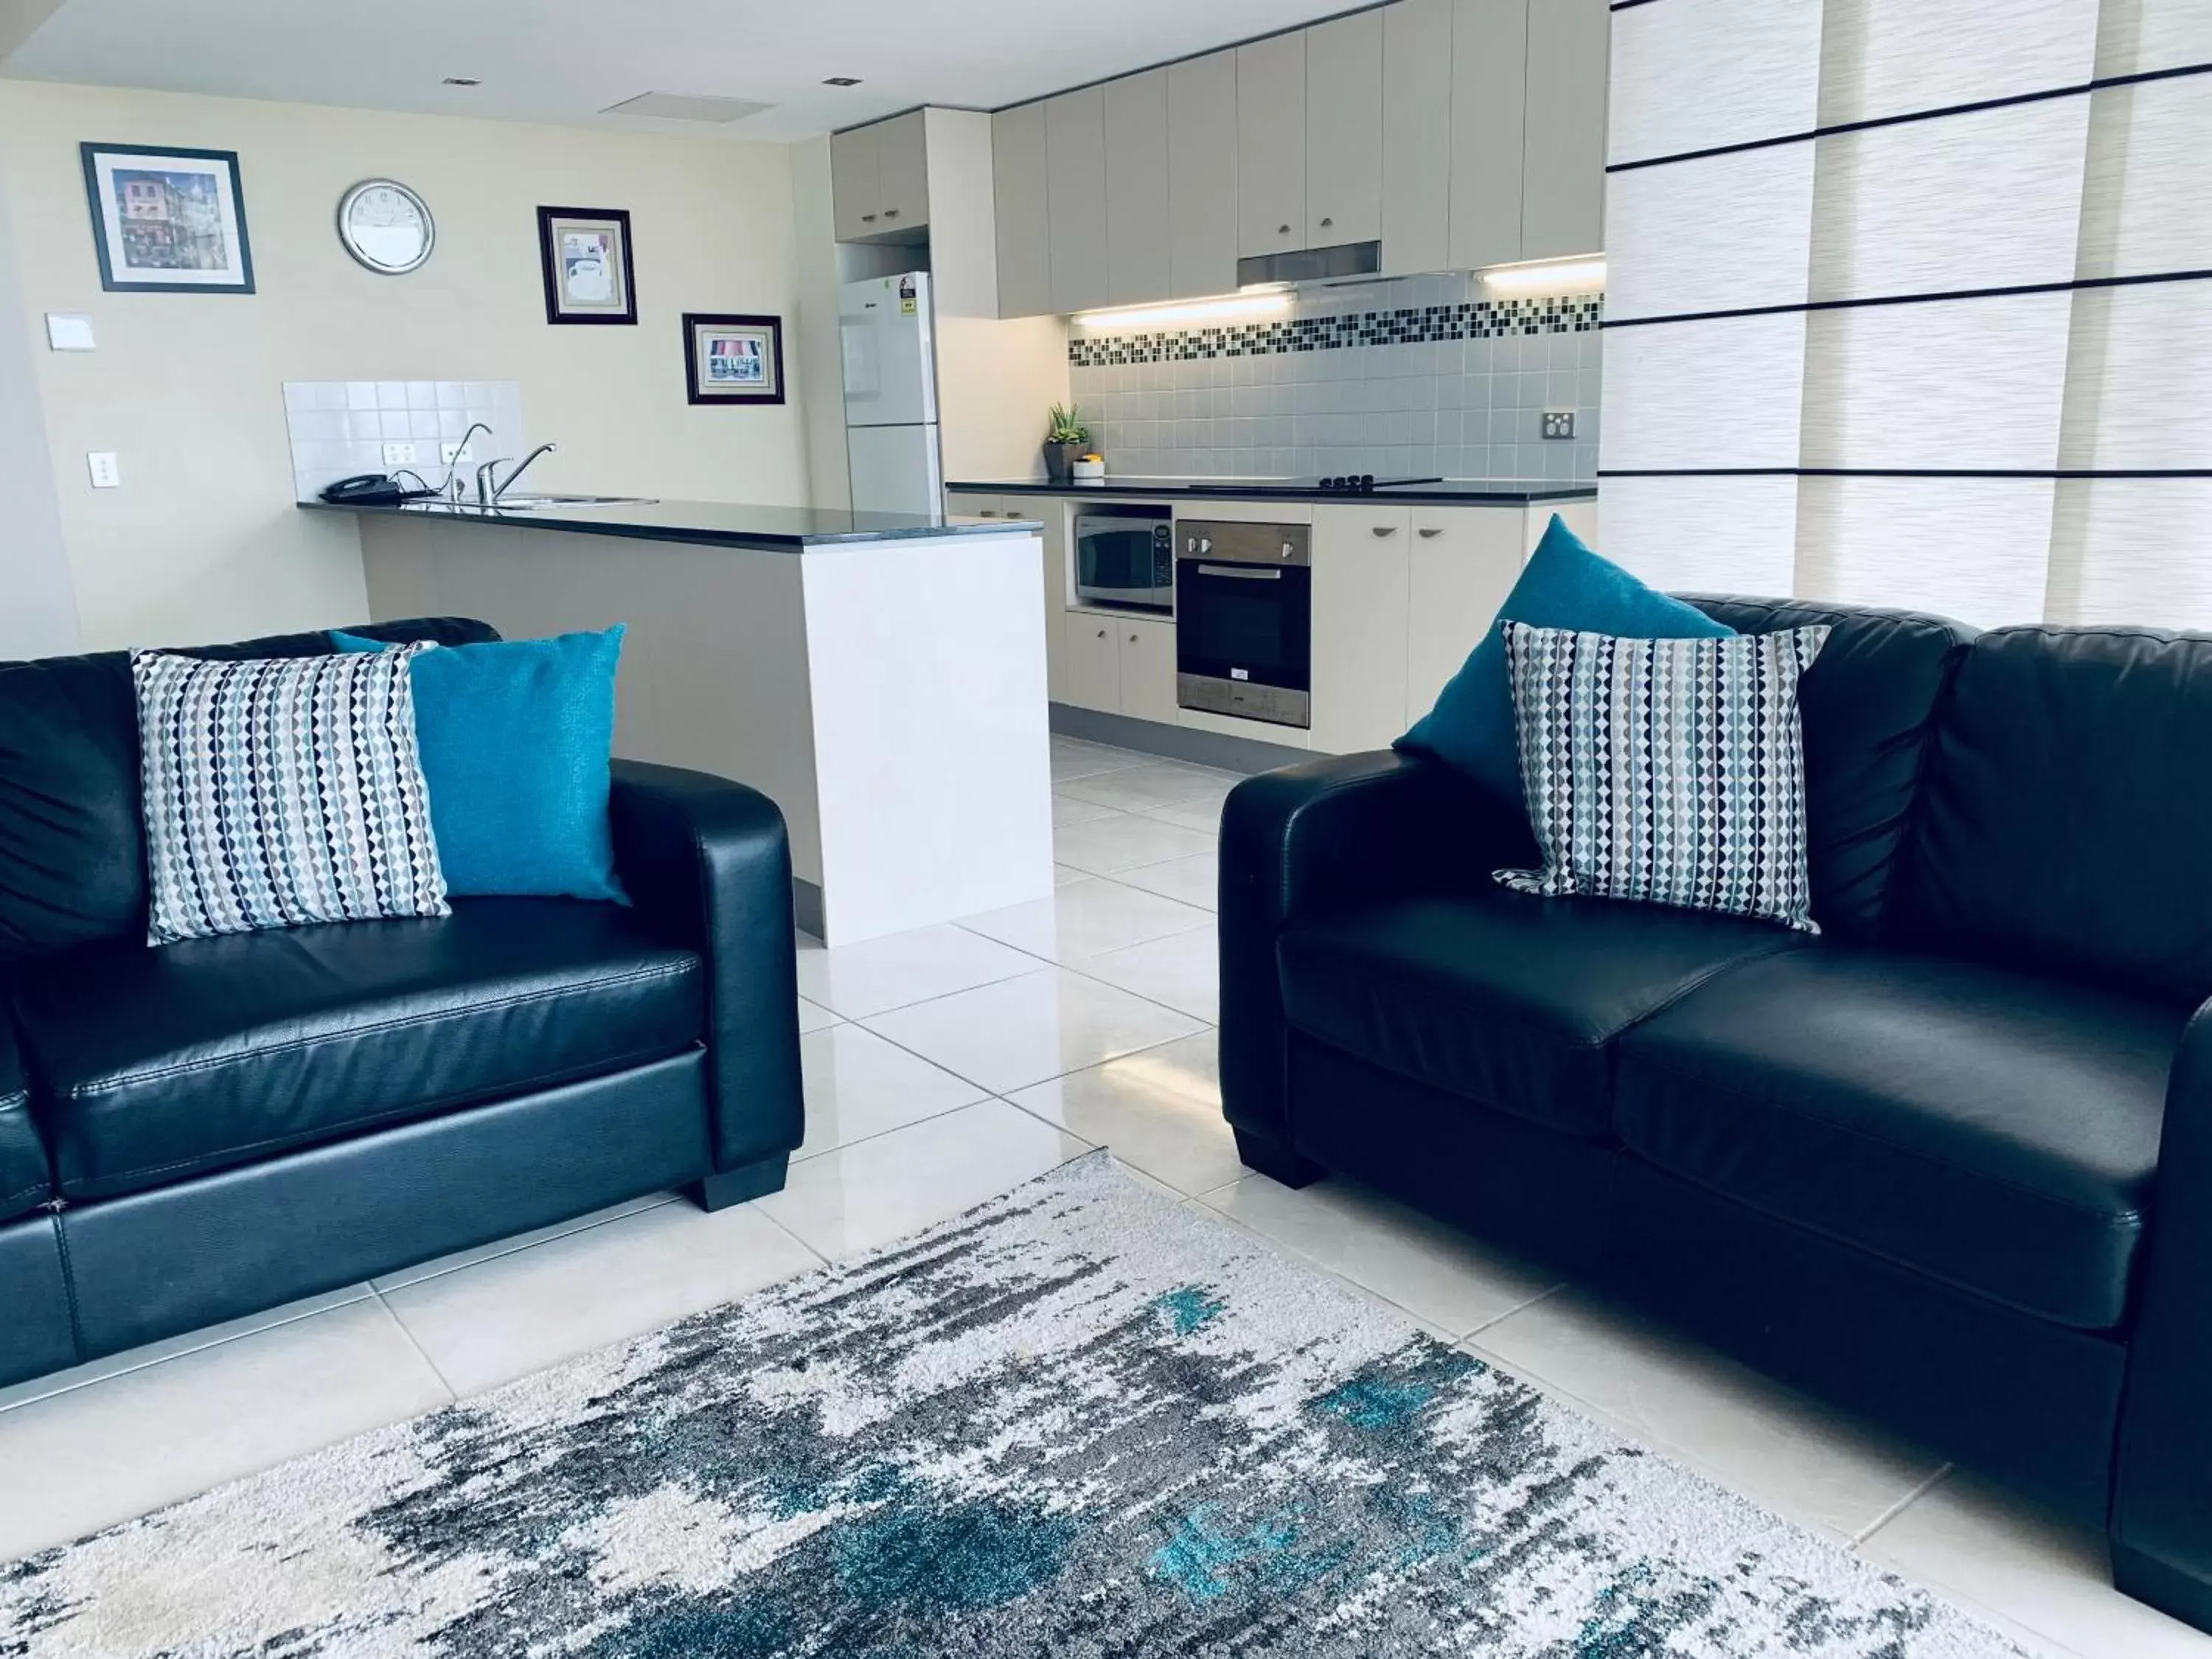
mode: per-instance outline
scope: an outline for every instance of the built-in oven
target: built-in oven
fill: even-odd
[[[1183,520],[1178,526],[1176,638],[1178,707],[1302,728],[1310,726],[1311,603],[1310,528],[1303,525]]]
[[[1174,610],[1175,554],[1170,509],[1165,507],[1133,506],[1082,510],[1076,517],[1074,546],[1076,596],[1079,602],[1168,613]]]

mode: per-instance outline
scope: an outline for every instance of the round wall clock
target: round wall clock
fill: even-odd
[[[426,203],[410,188],[388,179],[371,179],[355,185],[343,195],[337,210],[337,229],[345,248],[361,264],[380,274],[404,274],[419,268],[431,254],[435,237],[434,222]]]

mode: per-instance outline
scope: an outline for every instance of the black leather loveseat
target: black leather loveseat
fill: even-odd
[[[1385,753],[1322,760],[1243,782],[1225,805],[1221,862],[1222,1091],[1245,1163],[1294,1185],[1339,1170],[1662,1314],[1796,1385],[1857,1409],[2108,1532],[2121,1589],[2212,1629],[2212,638],[2026,627],[1978,635],[1935,617],[1753,599],[1692,600],[1742,632],[1831,622],[1835,632],[1802,684],[1815,916],[1823,936],[1652,906],[1511,894],[1490,872],[1534,859],[1525,818],[1433,763]]]
[[[709,1208],[777,1188],[803,1130],[788,850],[781,813],[755,791],[698,773],[617,762],[611,806],[618,869],[633,907],[553,899],[456,898],[450,919],[361,922],[147,946],[135,704],[127,656],[110,653],[0,665],[0,1382],[9,1382],[685,1182]],[[483,623],[438,618],[356,629],[381,638],[495,639]],[[240,658],[327,652],[326,635],[307,634],[198,652]]]

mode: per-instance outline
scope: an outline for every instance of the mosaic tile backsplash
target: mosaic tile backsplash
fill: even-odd
[[[1473,275],[1407,277],[1301,291],[1285,317],[1175,331],[1076,329],[1069,345],[1072,391],[1112,472],[1134,476],[1285,477],[1341,473],[1595,483],[1600,426],[1601,294],[1495,296]],[[1540,435],[1545,410],[1573,410],[1576,438],[1547,441]]]

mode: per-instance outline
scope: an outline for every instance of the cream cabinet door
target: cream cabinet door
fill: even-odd
[[[1306,245],[1325,246],[1377,240],[1382,231],[1384,18],[1381,10],[1370,9],[1322,23],[1306,30]]]
[[[1126,716],[1173,725],[1177,720],[1175,625],[1172,621],[1131,618],[1120,623],[1115,631],[1118,638],[1121,710]]]
[[[1046,314],[1052,311],[1048,162],[1044,105],[1035,103],[997,112],[992,118],[996,242],[1000,317],[1010,318]]]
[[[1528,131],[1524,159],[1522,258],[1536,259],[1600,252],[1602,248],[1611,12],[1606,0],[1540,0],[1529,9],[1527,55],[1527,108],[1540,117]]]
[[[872,125],[832,135],[830,143],[835,237],[842,242],[872,238],[881,232],[878,127]]]
[[[878,228],[884,231],[913,230],[927,226],[929,214],[924,115],[917,110],[881,123],[872,129],[878,139]]]
[[[1306,33],[1300,30],[1237,47],[1237,161],[1240,255],[1249,257],[1297,249],[1306,245]]]
[[[1522,244],[1523,126],[1527,86],[1527,32],[1529,5],[1550,6],[1557,0],[1457,0],[1454,21],[1452,83],[1449,266],[1468,269],[1519,260]]]
[[[1179,298],[1227,294],[1237,288],[1237,263],[1239,252],[1237,52],[1233,48],[1176,64],[1167,70],[1170,264],[1170,293]]]
[[[1311,745],[1316,750],[1341,754],[1384,748],[1406,729],[1411,514],[1408,507],[1378,502],[1371,506],[1316,506],[1313,514]]]
[[[1383,9],[1382,260],[1384,275],[1420,274],[1448,269],[1449,260],[1452,67],[1455,0],[1399,0]]]
[[[1415,507],[1412,510],[1409,628],[1405,699],[1408,724],[1425,714],[1495,621],[1497,612],[1518,578],[1523,563],[1523,514],[1506,508]]]
[[[1071,705],[1108,713],[1121,713],[1121,643],[1117,632],[1120,618],[1097,612],[1071,611],[1064,612],[1065,654],[1063,701]]]
[[[1160,68],[1108,82],[1103,89],[1109,303],[1122,304],[1166,299],[1172,292],[1169,165],[1168,70]]]
[[[1051,310],[1067,313],[1109,303],[1109,249],[1103,94],[1100,88],[1090,87],[1044,101],[1048,177]]]

